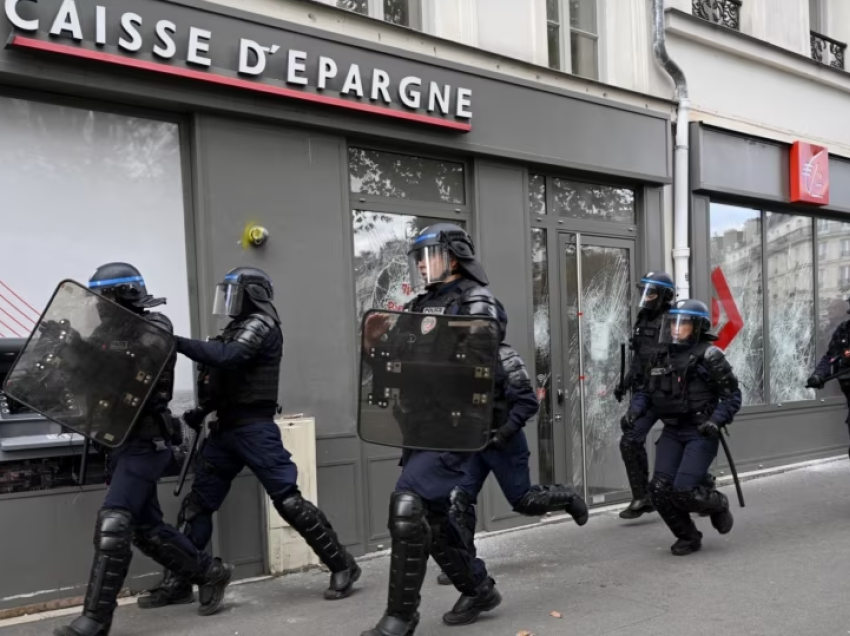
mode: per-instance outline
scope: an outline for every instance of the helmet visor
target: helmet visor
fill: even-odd
[[[639,308],[644,309],[656,310],[659,309],[667,296],[671,288],[669,286],[647,279],[642,279],[636,286],[640,293]]]
[[[443,245],[432,245],[411,250],[408,256],[411,287],[418,292],[429,286],[443,281],[449,276],[451,269],[450,257],[447,248]]]
[[[224,282],[217,285],[212,310],[213,315],[232,318],[238,316],[241,311],[243,296],[243,290],[241,286],[237,284]]]
[[[664,344],[682,345],[698,343],[702,329],[708,317],[705,313],[686,310],[673,309],[665,315],[663,319],[659,341]]]

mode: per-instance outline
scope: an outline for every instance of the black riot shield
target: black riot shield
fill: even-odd
[[[363,318],[358,428],[359,437],[368,443],[419,450],[471,452],[483,449],[489,440],[494,412],[494,382],[500,339],[499,325],[495,319],[479,316],[455,316],[371,310]]]
[[[117,304],[95,294],[75,281],[65,280],[60,283],[26,344],[7,375],[3,389],[10,397],[79,434],[108,447],[117,447],[126,440],[165,366],[174,352],[175,342],[170,334]]]

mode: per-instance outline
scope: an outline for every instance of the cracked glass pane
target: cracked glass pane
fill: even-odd
[[[542,215],[546,215],[546,198],[545,177],[541,175],[535,175],[533,174],[529,176],[529,208],[531,214]]]
[[[550,297],[548,275],[547,230],[535,227],[532,231],[533,328],[535,351],[535,388],[540,405],[538,423],[539,481],[544,484],[555,483],[555,471],[554,444],[551,398],[552,376],[552,364],[550,334]]]
[[[354,193],[378,196],[395,197],[427,202],[455,204],[465,204],[464,168],[463,164],[359,148],[349,148],[350,189]]]
[[[791,215],[768,212],[766,216],[767,230],[768,304],[770,351],[770,397],[772,404],[815,399],[815,390],[805,388],[806,381],[815,364],[813,257],[812,219]]]
[[[566,217],[578,218],[629,223],[635,223],[635,199],[633,190],[626,188],[618,188],[605,185],[577,182],[554,178],[549,181],[553,192],[553,201],[554,213]]]
[[[832,335],[839,325],[849,318],[847,300],[850,295],[850,224],[831,220],[818,219],[818,255],[819,277],[818,302],[818,352],[822,355],[826,353]],[[823,391],[819,391],[817,395],[840,397],[841,393],[838,382],[828,382]]]
[[[762,274],[762,255],[761,212],[752,209],[713,203],[710,208],[710,254],[712,285],[712,321],[716,333],[724,328],[731,320],[725,307],[734,305],[742,320],[742,327],[725,349],[726,356],[740,381],[744,405],[765,404]]]

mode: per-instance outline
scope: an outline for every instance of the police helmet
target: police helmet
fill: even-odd
[[[647,272],[636,285],[641,294],[639,304],[639,308],[655,311],[672,302],[675,297],[675,284],[671,276],[665,272]]]
[[[411,285],[417,290],[444,282],[453,272],[451,264],[452,256],[457,261],[458,272],[484,285],[488,285],[489,281],[480,263],[476,260],[474,244],[468,233],[459,225],[448,223],[437,223],[422,229],[412,240],[408,253]]]
[[[127,263],[119,262],[111,262],[98,267],[89,280],[88,286],[93,292],[117,303],[127,308],[137,311],[161,305],[167,303],[165,298],[154,298],[148,293],[144,279],[137,268]]]
[[[270,316],[280,323],[277,312],[272,302],[274,298],[274,292],[271,278],[263,271],[257,268],[249,267],[239,267],[233,269],[226,274],[223,281],[217,285],[213,307],[213,314],[226,317],[233,318],[257,309]]]
[[[661,326],[660,342],[675,345],[693,345],[702,340],[715,340],[714,336],[709,333],[711,326],[710,314],[706,304],[698,300],[690,299],[677,302],[665,315]]]

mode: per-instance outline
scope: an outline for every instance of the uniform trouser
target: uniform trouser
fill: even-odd
[[[624,432],[620,440],[620,448],[634,500],[644,499],[648,493],[648,457],[646,447],[646,440],[652,428],[657,421],[656,415],[650,411],[634,422],[634,426],[629,430]]]
[[[719,437],[704,438],[697,431],[697,422],[683,418],[677,426],[665,425],[656,447],[655,469],[650,489],[652,500],[660,515],[676,537],[685,540],[692,540],[700,535],[690,517],[690,512],[713,515],[728,510],[728,501],[723,494],[705,485],[709,467],[718,454]]]
[[[405,455],[402,472],[391,499],[388,527],[392,538],[392,549],[387,614],[408,621],[413,620],[419,605],[421,588],[426,572],[429,554],[434,559],[458,590],[465,595],[474,596],[478,587],[489,578],[484,562],[471,554],[458,528],[449,518],[449,495],[464,475],[464,464],[471,458],[468,454],[415,451]]]
[[[157,482],[168,469],[172,460],[172,449],[163,442],[156,444],[151,441],[133,440],[113,451],[109,457],[107,477],[108,490],[99,514],[94,537],[95,554],[85,600],[82,621],[90,620],[103,625],[110,625],[118,597],[128,571],[132,557],[131,542],[147,556],[191,581],[200,583],[213,561],[172,526],[165,524],[157,495]]]
[[[304,538],[320,559],[333,572],[344,571],[350,566],[351,558],[341,545],[324,514],[312,504],[301,497],[297,484],[298,470],[289,453],[284,447],[279,427],[272,420],[236,426],[220,426],[208,438],[196,463],[192,490],[183,501],[179,522],[180,528],[199,549],[204,549],[211,539],[213,530],[212,515],[221,508],[235,478],[247,466],[259,480],[282,517]]]

